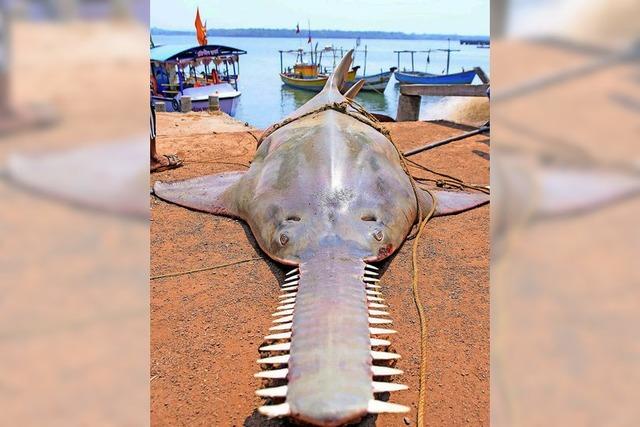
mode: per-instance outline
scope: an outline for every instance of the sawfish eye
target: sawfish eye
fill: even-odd
[[[384,238],[383,233],[381,230],[378,230],[373,233],[373,237],[378,241],[380,241]]]
[[[283,245],[283,246],[287,244],[289,240],[289,237],[284,233],[283,232],[280,236],[279,240],[281,245]]]

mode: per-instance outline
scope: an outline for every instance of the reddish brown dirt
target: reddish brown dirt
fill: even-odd
[[[153,425],[288,426],[285,421],[269,421],[255,411],[262,402],[253,392],[262,384],[252,376],[257,370],[258,348],[268,330],[285,270],[261,253],[247,226],[239,221],[188,210],[151,197],[151,276],[257,257],[261,260],[216,270],[151,281],[151,420]],[[429,426],[489,425],[489,206],[459,215],[434,219],[427,227],[419,247],[420,285],[422,300],[428,315],[428,385],[426,419]],[[395,380],[411,387],[408,391],[392,393],[390,400],[413,408],[408,415],[385,415],[366,419],[362,425],[395,426],[416,423],[420,347],[419,323],[411,292],[411,244],[405,244],[391,260],[383,264],[382,286],[398,333],[391,337],[393,349],[404,357],[396,365],[406,372]],[[152,175],[152,180],[173,180],[238,169],[251,160],[256,145],[253,137],[246,132],[185,134],[184,129],[192,119],[175,126],[183,116],[162,113],[159,120],[158,146],[161,152],[182,152],[186,161],[183,168]],[[479,136],[415,156],[414,160],[474,183],[488,183],[489,163],[483,155],[489,151],[486,137]],[[430,123],[388,124],[395,142],[404,149],[460,133],[457,129]],[[179,136],[172,128],[182,128]]]

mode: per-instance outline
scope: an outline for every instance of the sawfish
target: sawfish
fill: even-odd
[[[316,426],[337,426],[356,421],[370,413],[401,413],[410,410],[405,406],[377,399],[380,393],[403,390],[406,386],[388,380],[403,371],[384,365],[400,355],[387,351],[390,341],[380,338],[396,332],[388,327],[391,320],[380,291],[378,262],[392,255],[403,243],[416,223],[430,212],[435,216],[453,214],[487,203],[489,196],[482,193],[454,192],[440,189],[427,192],[415,186],[396,147],[368,113],[351,101],[362,86],[363,80],[344,93],[340,91],[352,61],[353,51],[348,51],[329,78],[321,92],[263,135],[249,169],[242,172],[229,172],[172,182],[155,182],[153,191],[161,199],[196,210],[238,218],[248,223],[259,246],[273,260],[292,268],[285,275],[280,304],[274,315],[274,325],[260,350],[268,354],[257,362],[265,369],[255,377],[269,379],[273,385],[256,392],[273,403],[259,407],[259,412],[269,417],[287,417]]]

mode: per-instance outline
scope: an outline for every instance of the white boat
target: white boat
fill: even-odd
[[[347,86],[350,87],[358,81],[364,78],[365,84],[361,90],[365,91],[384,92],[389,82],[391,77],[394,73],[397,67],[393,67],[388,70],[390,71],[382,72],[377,74],[366,76],[357,76],[353,82],[346,82]]]
[[[220,109],[231,116],[235,115],[241,92],[237,90],[237,83],[239,72],[239,55],[246,54],[246,51],[226,46],[212,45],[195,46],[183,45],[165,45],[151,47],[151,69],[152,99],[156,102],[165,102],[166,112],[181,111],[181,99],[187,96],[191,98],[192,111],[207,110],[209,106],[209,96],[216,95],[219,101]]]

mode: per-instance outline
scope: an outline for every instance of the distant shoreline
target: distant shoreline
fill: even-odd
[[[310,36],[314,39],[328,39],[332,38],[347,39],[380,39],[409,40],[449,40],[457,41],[462,39],[467,40],[476,40],[489,41],[491,37],[480,35],[440,34],[409,34],[401,32],[367,31],[320,30],[313,30]],[[294,30],[290,29],[274,29],[248,28],[246,29],[209,29],[206,34],[210,36],[227,37],[247,37],[270,38],[307,38],[307,31],[302,30],[300,34],[296,34]],[[183,30],[170,30],[153,27],[151,27],[151,35],[176,35],[195,36],[195,31]]]

